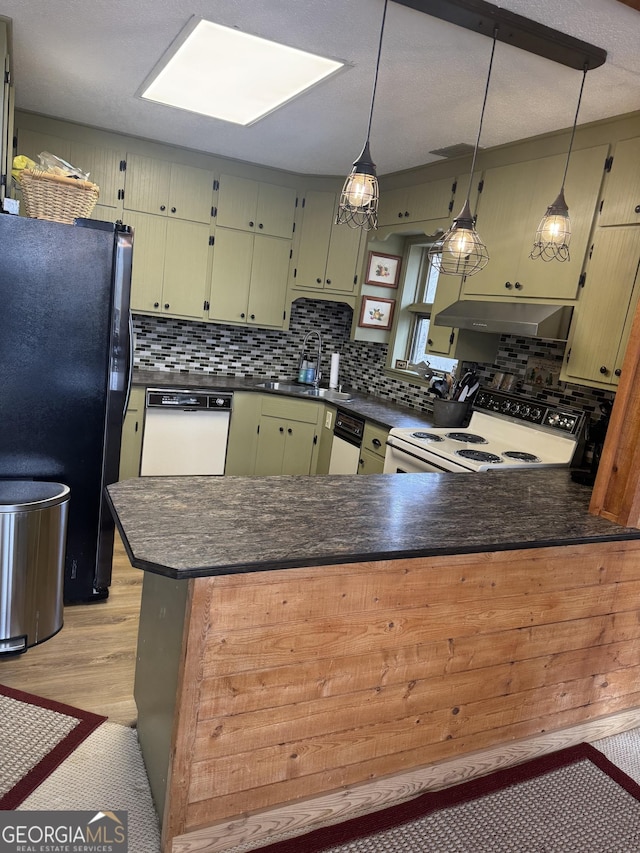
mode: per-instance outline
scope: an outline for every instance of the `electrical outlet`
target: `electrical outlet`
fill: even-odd
[[[330,429],[332,428],[332,413],[331,411],[327,411],[325,415],[325,428]]]

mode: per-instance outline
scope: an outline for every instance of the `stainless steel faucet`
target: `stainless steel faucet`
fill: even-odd
[[[308,341],[313,336],[317,336],[318,346],[317,351],[313,385],[317,388],[320,382],[321,374],[322,341],[320,333],[316,330],[311,330],[305,335],[299,362],[299,370],[305,359],[305,355]]]

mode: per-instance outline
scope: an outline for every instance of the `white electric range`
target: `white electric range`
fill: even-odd
[[[582,412],[564,407],[557,407],[511,394],[481,390],[476,396],[470,421],[467,427],[403,428],[392,428],[387,439],[384,473],[463,472],[479,472],[528,468],[570,466],[583,433],[584,416]]]

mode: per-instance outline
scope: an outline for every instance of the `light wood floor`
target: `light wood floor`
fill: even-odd
[[[63,628],[56,636],[16,657],[0,658],[0,683],[44,697],[107,716],[111,722],[132,726],[136,723],[137,712],[133,697],[134,672],[143,571],[131,567],[120,539],[116,534],[112,582],[109,598],[103,602],[65,607]]]

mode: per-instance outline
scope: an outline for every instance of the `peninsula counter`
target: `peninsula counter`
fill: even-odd
[[[572,482],[566,469],[498,473],[249,478],[229,477],[140,478],[108,486],[108,498],[132,563],[145,571],[135,688],[140,743],[163,826],[163,851],[222,851],[238,844],[238,836],[253,844],[292,823],[276,818],[289,803],[303,803],[298,813],[319,816],[308,804],[333,793],[374,790],[380,779],[400,798],[434,784],[433,768],[443,768],[439,785],[493,769],[475,759],[492,749],[494,767],[526,759],[541,732],[564,732],[623,713],[626,727],[640,705],[640,666],[636,652],[640,631],[640,530],[621,527],[588,513],[590,489]]]

